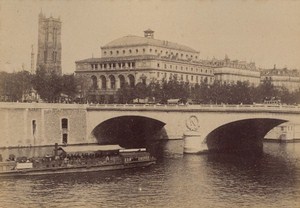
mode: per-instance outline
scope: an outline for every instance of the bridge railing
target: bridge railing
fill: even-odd
[[[114,109],[147,109],[151,110],[152,109],[171,110],[176,109],[180,110],[189,109],[202,110],[200,109],[207,110],[212,110],[225,111],[229,110],[250,111],[266,111],[270,110],[275,111],[300,111],[300,106],[298,105],[244,105],[219,105],[211,104],[189,105],[167,105],[145,104],[94,104],[92,105],[87,105],[87,108],[94,109],[98,108],[102,108],[107,109],[107,108]]]
[[[300,105],[277,105],[257,104],[253,105],[243,104],[232,105],[234,104],[227,105],[223,104],[210,104],[188,105],[174,105],[168,104],[170,105],[152,104],[74,104],[52,103],[28,103],[6,102],[0,102],[0,109],[3,108],[52,108],[73,109],[71,108],[79,109],[77,108],[86,109],[137,109],[135,110],[142,109],[147,109],[152,110],[150,109],[173,110],[177,109],[180,110],[186,110],[184,109],[191,110],[193,109],[198,110],[210,110],[225,111],[229,110],[248,111],[266,111],[270,110],[275,111],[283,111],[300,112]]]

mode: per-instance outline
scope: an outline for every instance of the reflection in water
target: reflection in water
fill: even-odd
[[[300,144],[264,144],[264,154],[258,157],[237,156],[228,154],[182,155],[182,140],[161,143],[160,148],[154,148],[159,159],[157,164],[148,168],[81,174],[70,174],[0,179],[1,192],[0,193],[1,207],[171,207],[279,207],[299,207],[300,199]]]

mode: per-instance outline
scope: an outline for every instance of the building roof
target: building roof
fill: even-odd
[[[124,149],[118,145],[84,145],[82,146],[73,146],[59,147],[59,150],[63,150],[65,152],[69,154],[72,153],[86,153],[90,152],[90,153],[98,151],[106,151],[117,150]]]
[[[125,36],[112,41],[105,45],[106,46],[100,47],[103,49],[112,48],[123,47],[134,46],[138,46],[145,45],[162,47],[170,49],[181,50],[183,51],[196,53],[199,52],[195,50],[187,46],[186,46],[172,42],[154,39],[155,38],[149,38],[137,36],[129,35],[130,36]]]
[[[158,57],[154,55],[143,55],[141,56],[130,56],[114,57],[110,57],[94,58],[89,58],[81,60],[76,61],[75,63],[93,63],[106,62],[120,60],[136,60],[153,59]]]
[[[264,69],[261,71],[261,75],[266,76],[294,76],[299,77],[300,75],[299,71],[294,69],[295,70],[291,70],[286,68],[280,69],[275,68],[271,69]]]

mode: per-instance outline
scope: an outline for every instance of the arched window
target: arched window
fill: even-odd
[[[94,74],[91,78],[92,82],[92,87],[94,90],[98,88],[97,79],[97,78]]]
[[[143,84],[146,85],[146,79],[147,79],[146,75],[142,74],[140,78]]]
[[[112,75],[109,76],[110,82],[110,87],[111,89],[115,89],[116,87],[115,83],[116,81],[114,76]]]
[[[135,81],[134,76],[130,74],[129,76],[128,74],[128,78],[130,87],[134,87],[135,85]]]
[[[125,77],[123,75],[119,75],[118,79],[119,77],[120,88],[124,87],[125,83]]]
[[[106,77],[102,75],[100,78],[101,82],[101,89],[106,89],[107,88],[106,85]]]

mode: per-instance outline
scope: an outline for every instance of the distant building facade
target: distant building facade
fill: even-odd
[[[268,80],[269,81],[273,84],[273,86],[280,88],[280,87],[284,87],[288,89],[291,92],[295,91],[300,89],[300,75],[299,71],[295,69],[291,70],[286,68],[278,69],[275,65],[273,69],[265,69],[261,70],[261,82]]]
[[[49,73],[53,71],[57,74],[62,74],[61,59],[61,49],[62,51],[61,42],[61,23],[60,18],[55,18],[51,17],[47,18],[42,12],[39,14],[38,25],[38,42],[37,61],[37,65],[36,69],[40,69],[43,68]]]
[[[265,135],[265,140],[268,141],[274,140],[275,141],[287,142],[300,141],[300,125],[298,124],[288,122],[275,127]]]
[[[224,60],[220,60],[214,59],[210,61],[213,66],[215,67],[214,71],[215,79],[222,82],[224,84],[237,83],[237,81],[245,82],[245,81],[249,82],[250,85],[258,86],[260,83],[260,73],[258,69],[256,67],[254,62],[247,63],[246,61],[232,60],[229,59],[227,55],[226,55]]]
[[[144,31],[144,37],[130,35],[112,41],[101,48],[101,58],[93,58],[76,61],[76,75],[83,77],[89,81],[90,86],[95,88],[95,96],[99,97],[102,101],[106,99],[105,96],[109,96],[111,101],[116,94],[117,90],[127,82],[131,87],[140,82],[148,84],[152,81],[156,81],[160,82],[165,79],[167,81],[171,78],[175,78],[179,81],[188,82],[192,84],[201,83],[199,82],[204,81],[211,85],[214,81],[214,67],[207,65],[200,60],[198,51],[186,46],[172,42],[160,40],[154,38],[154,31],[150,30]]]

